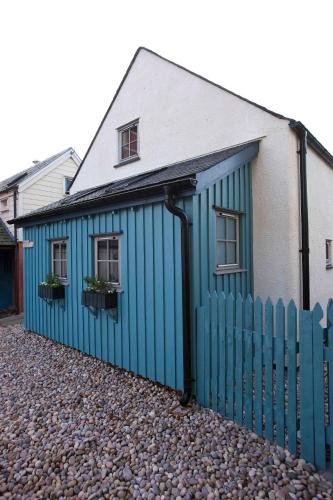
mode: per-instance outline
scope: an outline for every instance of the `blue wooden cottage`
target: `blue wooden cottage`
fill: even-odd
[[[227,149],[78,192],[50,205],[17,219],[16,225],[23,227],[25,244],[24,255],[24,292],[25,328],[96,357],[184,392],[187,400],[196,378],[196,345],[195,308],[202,303],[207,290],[214,290],[246,294],[252,291],[252,236],[251,161],[258,155],[259,141]],[[93,276],[107,278],[113,285],[117,294],[116,308],[104,309],[82,305],[82,292],[85,286],[84,277]],[[64,286],[64,297],[55,299],[38,297],[38,286],[50,271],[57,274]]]

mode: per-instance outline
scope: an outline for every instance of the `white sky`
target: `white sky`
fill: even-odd
[[[189,0],[128,0],[119,2],[114,0],[2,0],[0,4],[0,120],[1,152],[0,179],[28,167],[34,159],[41,160],[69,146],[73,146],[82,158],[138,46],[145,46],[239,94],[282,114],[301,120],[320,141],[333,153],[333,137],[332,126],[333,104],[332,94],[333,0],[264,0],[207,0],[203,1]]]

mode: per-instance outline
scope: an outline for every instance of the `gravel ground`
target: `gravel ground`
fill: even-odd
[[[0,489],[0,498],[61,498],[73,496],[79,498],[147,498],[151,499],[210,498],[261,498],[278,499],[301,498],[332,498],[332,485],[316,472],[312,466],[233,424],[211,411],[194,406],[184,413],[177,414],[177,397],[174,392],[75,351],[33,334],[25,333],[20,325],[0,329]]]

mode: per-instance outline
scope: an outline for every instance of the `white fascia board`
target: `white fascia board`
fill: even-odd
[[[23,192],[25,190],[37,181],[49,173],[54,169],[70,158],[72,158],[76,164],[76,159],[74,160],[73,155],[73,153],[69,151],[65,153],[61,156],[55,160],[48,166],[43,169],[32,176],[25,181],[19,183],[19,192]]]

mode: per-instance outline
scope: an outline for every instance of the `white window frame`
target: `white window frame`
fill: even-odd
[[[124,163],[131,160],[138,158],[139,158],[139,150],[140,146],[139,133],[139,120],[137,119],[119,128],[118,129],[118,159],[119,163]],[[137,152],[133,155],[130,156],[126,158],[122,158],[122,134],[133,127],[136,126],[137,128]]]
[[[110,285],[116,288],[120,288],[121,278],[121,252],[120,254],[121,242],[120,235],[110,234],[111,235],[99,236],[94,236],[94,274],[97,280],[98,278],[98,262],[118,262],[118,274],[119,282],[109,282]],[[104,240],[118,240],[118,260],[111,259],[103,260],[98,260],[98,242]]]
[[[328,269],[332,267],[333,267],[332,250],[332,240],[330,239],[326,239],[325,242],[325,249],[326,267]],[[327,255],[328,253],[328,257]]]
[[[65,261],[66,263],[67,276],[65,277],[57,275],[61,283],[66,284],[68,280],[68,240],[63,238],[59,239],[56,239],[51,241],[51,272],[56,275],[55,270],[54,262],[57,261],[61,261],[59,262]],[[57,244],[65,244],[66,246],[66,259],[55,259],[54,256],[54,246]]]
[[[70,180],[70,184],[72,182],[73,178],[73,177],[68,176],[64,176],[63,183],[63,191],[65,195],[67,193],[70,192],[66,190],[66,181],[67,179]]]
[[[234,213],[230,211],[217,210],[216,213],[216,226],[219,218],[224,217],[230,218],[236,221],[236,240],[232,240],[227,238],[225,239],[218,239],[216,234],[216,268],[219,270],[240,269],[240,240],[239,242],[240,235],[240,231],[239,227],[240,225],[240,217],[238,213]],[[217,247],[218,242],[228,243],[228,242],[232,243],[236,243],[236,263],[232,264],[221,264],[217,262],[217,254],[218,256]],[[226,233],[226,237],[228,236]]]

